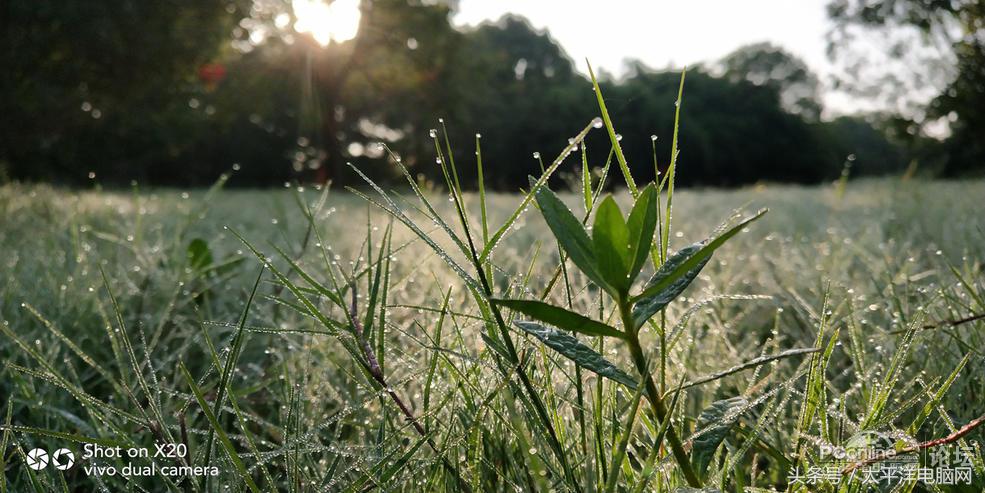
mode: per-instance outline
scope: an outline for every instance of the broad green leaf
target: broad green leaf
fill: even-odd
[[[720,400],[713,403],[699,414],[696,427],[700,434],[693,442],[692,453],[692,464],[699,475],[704,474],[716,451],[740,415],[742,408],[747,405],[747,400],[742,397],[735,397],[727,399]]]
[[[707,261],[717,249],[746,226],[764,215],[768,209],[762,209],[758,213],[734,226],[715,238],[701,243],[703,245],[700,249],[678,264],[664,276],[650,284],[630,301],[637,302],[662,291],[703,262]]]
[[[189,267],[195,270],[200,270],[210,266],[213,262],[213,256],[208,246],[206,241],[200,238],[194,238],[189,244],[187,248],[187,257]]]
[[[492,303],[520,312],[542,322],[564,329],[591,336],[600,336],[622,338],[626,335],[607,324],[597,321],[574,312],[539,301],[531,300],[491,299]]]
[[[609,284],[602,276],[598,269],[592,242],[581,223],[558,197],[547,186],[543,186],[536,192],[535,197],[544,218],[559,244],[567,253],[575,265],[590,279],[604,289],[611,291]]]
[[[657,223],[657,213],[656,192],[652,183],[645,187],[637,198],[627,220],[630,237],[629,243],[631,264],[629,271],[630,282],[635,280],[646,260],[650,251]]]
[[[633,309],[633,317],[637,327],[641,326],[655,314],[664,308],[684,291],[697,276],[710,257],[700,262],[693,268],[675,279],[662,290],[650,296],[639,299]],[[668,258],[660,267],[646,284],[645,290],[656,284],[660,284],[667,278],[675,273],[678,267],[696,254],[702,248],[702,243],[696,243],[680,250]]]
[[[593,225],[592,237],[597,263],[604,279],[622,294],[628,291],[630,283],[627,277],[630,265],[629,230],[618,206],[610,194],[605,197],[599,205]]]
[[[515,325],[522,330],[532,335],[548,346],[570,359],[579,366],[614,381],[635,389],[638,383],[631,377],[592,349],[582,343],[572,335],[538,323],[529,321],[516,321]]]

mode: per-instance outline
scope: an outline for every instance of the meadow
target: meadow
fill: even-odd
[[[469,265],[440,227],[415,208],[409,189],[395,195],[446,259],[408,228],[352,192],[330,189],[73,191],[43,186],[10,185],[0,189],[4,282],[0,294],[3,323],[4,491],[249,491],[356,491],[376,487],[389,491],[673,491],[688,485],[672,453],[652,445],[664,426],[640,402],[641,391],[595,375],[521,331],[511,328],[520,370],[510,369],[481,298],[450,265]],[[950,435],[983,412],[983,321],[962,319],[984,312],[982,266],[985,255],[981,181],[939,182],[890,178],[811,187],[764,185],[736,190],[678,190],[673,197],[670,253],[707,236],[736,208],[771,210],[723,245],[688,288],[640,333],[641,344],[670,406],[674,424],[703,486],[728,491],[796,490],[865,491],[860,481],[824,486],[791,483],[792,470],[822,463],[821,446],[842,444],[873,430],[899,446]],[[549,300],[616,325],[613,306],[570,261],[559,271],[559,248],[536,207],[530,205],[507,231],[484,267],[497,296]],[[84,444],[150,448],[154,442],[184,444],[189,452],[169,465],[216,466],[219,476],[153,478],[92,475],[82,469],[33,471],[21,464],[27,449],[66,446],[81,456]],[[481,231],[481,197],[491,230],[506,221],[522,196],[461,194],[474,231]],[[954,441],[974,448],[974,484],[932,487],[937,491],[982,491],[981,429]],[[578,336],[619,368],[632,368],[628,355],[609,338]],[[429,193],[438,215],[455,217],[455,205],[446,194]],[[358,361],[362,341],[370,343],[383,379]],[[931,491],[925,483],[902,481],[897,491]],[[543,409],[526,393],[515,372],[521,370]],[[570,192],[561,196],[576,212],[583,198]],[[271,262],[262,274],[252,244]],[[133,464],[166,466],[170,460],[147,458]],[[616,196],[624,211],[633,200],[625,190]],[[130,459],[95,460],[122,469]],[[347,319],[369,337],[345,329]],[[507,320],[524,316],[504,309]]]

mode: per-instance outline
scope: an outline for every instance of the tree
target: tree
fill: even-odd
[[[443,2],[411,2],[404,0],[377,0],[372,2],[361,1],[359,32],[353,40],[321,47],[308,38],[304,45],[312,65],[314,97],[319,111],[311,138],[325,152],[325,166],[319,169],[316,180],[344,180],[346,161],[359,161],[363,155],[379,157],[380,153],[373,150],[378,142],[387,142],[397,149],[416,157],[423,151],[421,130],[445,99],[453,95],[456,88],[452,74],[461,35],[449,23],[451,5]],[[353,149],[366,149],[371,152],[349,152],[348,147],[354,145]],[[413,157],[407,164],[414,165]]]
[[[532,156],[534,152],[543,152],[545,165],[567,144],[567,140],[589,123],[596,113],[592,100],[591,86],[585,77],[575,71],[574,63],[548,33],[533,29],[525,19],[508,14],[494,23],[487,23],[465,34],[464,45],[458,65],[463,90],[456,108],[450,115],[455,128],[454,139],[460,146],[459,155],[470,156],[473,142],[471,132],[481,132],[483,159],[493,186],[514,190],[527,185],[527,175],[539,173],[540,165]],[[466,170],[466,177],[472,182],[474,167]]]
[[[185,131],[205,116],[188,111],[189,96],[199,88],[198,69],[218,55],[248,1],[170,3],[166,2],[79,2],[63,0],[5,1],[0,22],[5,43],[0,58],[5,74],[0,83],[0,164],[7,163],[13,175],[23,178],[65,180],[90,170],[114,172],[122,168],[143,168],[170,158],[184,146]]]
[[[913,145],[934,150],[920,157],[925,161],[939,161],[941,173],[949,175],[980,173],[985,167],[985,123],[980,110],[985,105],[985,3],[974,1],[925,0],[834,0],[828,3],[828,14],[836,24],[829,37],[829,48],[833,56],[847,66],[846,84],[854,91],[909,103],[896,109],[914,123],[907,130],[912,134],[929,129],[932,123],[947,122],[951,136],[941,145]],[[854,49],[864,40],[880,49]],[[888,63],[872,63],[872,56],[881,56]]]
[[[790,113],[797,114],[814,123],[820,119],[821,107],[819,101],[819,85],[818,78],[803,61],[781,48],[765,42],[741,47],[725,57],[720,63],[724,72],[725,77],[734,82],[743,80],[756,85],[771,87],[780,94],[781,106]]]
[[[877,115],[870,115],[869,118],[858,116],[842,116],[817,126],[821,139],[827,144],[823,147],[833,164],[847,161],[851,163],[851,176],[870,176],[902,173],[907,165],[903,149],[888,138],[882,128],[890,122],[878,120]]]
[[[683,98],[677,177],[681,183],[723,186],[734,186],[763,180],[811,183],[836,176],[838,169],[824,150],[825,144],[800,116],[789,113],[781,107],[779,93],[775,87],[713,76],[705,68],[695,67],[688,70]],[[624,136],[623,145],[634,174],[646,180],[654,177],[650,134],[658,136],[656,153],[661,170],[668,164],[674,120],[674,104],[681,74],[672,72],[653,72],[638,64],[635,71],[620,85],[603,89],[611,100],[607,104]]]

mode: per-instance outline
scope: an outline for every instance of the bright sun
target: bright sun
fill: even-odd
[[[299,32],[310,33],[317,43],[323,46],[327,45],[330,41],[343,42],[354,38],[358,30],[361,15],[359,7],[359,0],[334,0],[329,3],[324,0],[293,0],[292,5],[296,17],[295,30]]]

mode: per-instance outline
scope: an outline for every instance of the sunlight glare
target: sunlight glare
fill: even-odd
[[[292,5],[296,18],[294,29],[298,32],[309,33],[320,45],[325,46],[331,41],[340,43],[351,39],[355,37],[359,28],[360,18],[359,0],[337,0],[327,3],[323,0],[293,0]]]

